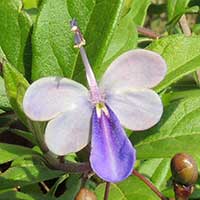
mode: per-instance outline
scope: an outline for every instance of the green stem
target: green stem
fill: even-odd
[[[49,151],[49,150],[44,140],[44,132],[43,134],[44,130],[44,123],[37,124],[40,122],[35,122],[28,120],[27,121],[29,128],[33,134],[38,145],[43,153],[45,153]]]

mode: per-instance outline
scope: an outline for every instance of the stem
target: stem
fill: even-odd
[[[132,174],[136,176],[146,184],[161,200],[168,200],[154,185],[145,177],[141,174],[135,170],[133,170]]]
[[[50,190],[46,184],[44,184],[46,183],[42,181],[41,183],[40,181],[40,183],[46,192],[48,193]]]
[[[43,153],[47,153],[49,150],[45,142],[44,143],[44,139],[43,132],[42,132],[44,128],[41,127],[42,123],[40,124],[37,123],[39,122],[35,122],[28,120],[27,121],[29,128],[34,135],[36,141],[38,145]]]
[[[109,193],[110,189],[110,182],[106,182],[106,184],[104,196],[104,200],[108,200]]]
[[[88,162],[82,163],[77,163],[69,162],[69,161],[65,163],[60,163],[58,159],[54,158],[50,152],[46,152],[48,153],[44,154],[44,157],[46,161],[48,166],[51,168],[55,169],[56,170],[61,170],[65,172],[72,173],[82,173],[91,171],[91,168],[89,163]]]
[[[192,34],[189,26],[185,15],[184,15],[180,18],[179,22],[182,30],[184,34],[184,35],[189,36],[193,35]]]
[[[188,186],[182,185],[179,184],[174,181],[173,180],[173,184],[175,195],[175,199],[178,200],[189,200],[190,195],[192,194],[194,189],[193,185]]]
[[[63,156],[58,156],[58,158],[60,162],[61,163],[65,163],[65,157]]]
[[[32,122],[28,120],[27,121],[30,129],[33,133],[39,146],[44,154],[44,157],[47,164],[50,168],[57,170],[61,170],[65,172],[73,173],[74,172],[79,173],[91,171],[91,167],[90,167],[89,163],[78,163],[68,162],[64,163],[60,162],[60,160],[54,157],[49,150],[44,141],[43,132],[44,127],[44,124],[40,124]]]
[[[147,28],[138,26],[137,29],[138,32],[143,35],[154,39],[158,39],[162,36],[157,33]]]

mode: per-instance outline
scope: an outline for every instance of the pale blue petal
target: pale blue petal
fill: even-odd
[[[50,121],[47,125],[45,132],[45,141],[49,149],[54,153],[58,155],[65,155],[72,152],[76,152],[80,150],[86,146],[90,140],[90,122],[92,114],[92,108],[89,102],[85,102],[81,107],[74,107],[68,108],[68,110],[58,116]]]
[[[123,54],[113,61],[104,74],[100,83],[100,87],[104,90],[110,90],[124,88],[151,88],[157,85],[161,81],[162,81],[166,73],[167,67],[166,69],[166,64],[163,58],[158,54],[154,52],[146,50],[138,49],[136,50],[132,50],[127,52]]]
[[[149,128],[156,124],[160,119],[163,112],[163,106],[160,97],[154,91],[150,89],[136,90],[128,90],[122,89],[120,90],[116,90],[109,93],[106,93],[106,102],[112,109],[115,112],[119,119],[121,124],[125,127],[132,130],[144,130]]]
[[[89,99],[88,90],[82,85],[72,80],[66,78],[56,77],[46,77],[38,80],[33,83],[27,90],[24,97],[23,102],[23,106],[25,114],[31,119],[37,121],[45,121],[49,120],[53,118],[60,113],[77,106],[82,106],[82,101],[85,101]]]
[[[91,166],[95,173],[104,180],[110,182],[118,182],[123,180],[127,178],[131,173],[133,169],[136,158],[135,151],[125,132],[121,126],[119,121],[116,116],[111,109],[107,106],[108,115],[101,111],[101,117],[94,108],[92,119],[92,132],[91,151],[90,160]]]

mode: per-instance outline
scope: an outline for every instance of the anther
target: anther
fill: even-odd
[[[81,33],[79,27],[78,29],[77,21],[74,19],[70,21],[71,29],[72,33],[73,31],[75,35],[74,40],[75,43],[74,48],[80,48],[86,44],[85,39],[84,39],[82,34]]]

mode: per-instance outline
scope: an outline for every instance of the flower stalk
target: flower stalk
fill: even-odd
[[[110,189],[110,182],[106,182],[106,184],[104,196],[104,200],[108,200],[109,193]]]
[[[154,185],[145,177],[141,174],[135,170],[133,170],[132,174],[136,176],[146,184],[161,200],[168,200]]]

